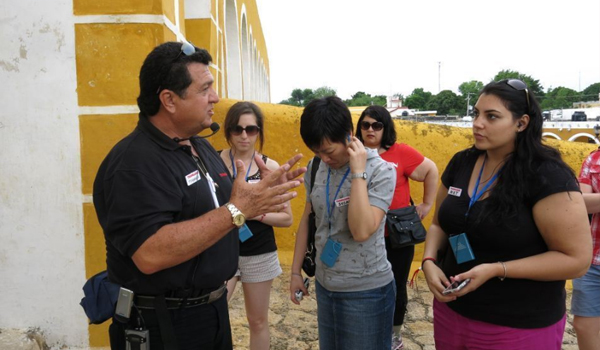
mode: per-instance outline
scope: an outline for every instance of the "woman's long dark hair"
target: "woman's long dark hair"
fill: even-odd
[[[542,143],[543,118],[540,107],[531,91],[523,89],[519,90],[509,85],[507,79],[496,82],[491,82],[484,87],[480,94],[493,95],[499,98],[507,109],[511,112],[514,120],[518,120],[525,114],[529,115],[529,123],[525,129],[516,134],[514,151],[507,157],[495,187],[486,202],[481,217],[489,215],[497,216],[500,222],[506,222],[509,217],[516,217],[520,203],[528,203],[531,194],[541,187],[547,185],[544,177],[537,172],[542,162],[550,162],[555,166],[551,168],[555,171],[564,171],[571,175],[575,182],[575,176],[571,168],[563,161],[559,152],[555,149]],[[472,150],[480,154],[485,151],[477,150],[474,145]],[[531,179],[539,179],[539,181],[531,181]]]
[[[380,147],[381,147],[387,150],[395,143],[397,138],[395,128],[393,121],[389,112],[386,108],[379,106],[368,106],[362,113],[358,121],[356,137],[364,144],[364,141],[362,137],[362,130],[360,126],[361,123],[367,116],[379,122],[383,123],[383,132]]]

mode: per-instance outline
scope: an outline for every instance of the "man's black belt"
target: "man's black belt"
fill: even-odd
[[[188,298],[165,298],[167,309],[171,309],[188,308],[211,303],[219,299],[226,291],[226,286],[225,284],[217,289],[207,294],[198,297]],[[141,309],[155,309],[155,297],[151,296],[143,296],[137,295],[135,297],[134,304]]]

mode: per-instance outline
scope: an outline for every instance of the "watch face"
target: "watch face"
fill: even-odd
[[[234,224],[239,227],[240,226],[241,226],[245,223],[245,219],[244,215],[240,213],[240,214],[234,216],[233,219]]]

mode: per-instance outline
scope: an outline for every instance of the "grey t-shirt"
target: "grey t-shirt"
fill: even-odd
[[[393,280],[391,266],[387,259],[385,246],[384,235],[385,216],[376,232],[367,240],[363,242],[356,242],[353,238],[348,226],[348,206],[350,198],[351,183],[350,174],[346,177],[337,197],[333,199],[342,178],[349,167],[349,163],[339,169],[331,169],[321,161],[315,177],[314,188],[312,192],[310,186],[311,162],[305,175],[305,185],[308,199],[312,204],[316,220],[317,230],[315,238],[317,251],[316,272],[316,280],[329,291],[342,292],[364,291],[384,286]],[[392,165],[381,158],[375,149],[367,149],[367,161],[366,165],[369,205],[377,207],[387,212],[392,200],[396,181],[396,172]],[[329,237],[342,244],[342,249],[334,266],[330,268],[320,260],[320,255]],[[329,193],[330,197],[329,204],[337,203],[333,205],[331,232],[328,231],[329,224],[326,197],[326,188],[328,172],[330,173]]]

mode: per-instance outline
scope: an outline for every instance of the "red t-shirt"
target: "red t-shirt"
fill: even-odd
[[[393,164],[396,169],[397,173],[396,185],[392,202],[389,209],[395,209],[405,207],[410,205],[410,190],[408,178],[413,171],[423,162],[424,156],[416,150],[408,145],[395,143],[385,152],[379,155],[385,160]]]

